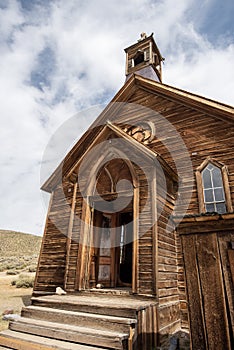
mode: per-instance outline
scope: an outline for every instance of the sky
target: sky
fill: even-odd
[[[155,40],[165,60],[163,68],[163,82],[234,106],[234,2],[230,0],[127,0],[85,0],[0,0],[0,140],[1,144],[0,153],[0,228],[31,233],[39,235],[43,233],[47,209],[48,196],[42,194],[40,186],[56,165],[91,123],[105,104],[109,102],[125,82],[125,56],[124,49],[137,41],[141,33],[146,32],[149,36],[153,31]],[[60,140],[60,147],[56,151],[56,160],[46,167],[48,148],[55,136]],[[78,116],[78,122],[70,134],[64,131],[73,116]]]

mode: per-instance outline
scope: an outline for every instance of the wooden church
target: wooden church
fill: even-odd
[[[1,348],[22,349],[71,349],[75,350],[122,349],[128,350],[185,349],[201,350],[206,349],[226,350],[234,348],[234,192],[234,108],[162,83],[162,66],[163,58],[153,38],[142,33],[140,40],[126,49],[126,82],[96,120],[79,140],[43,186],[43,190],[51,193],[51,197],[35,282],[31,306],[23,308],[21,318],[10,323],[8,330],[3,332],[0,337]],[[60,287],[67,293],[59,293]]]

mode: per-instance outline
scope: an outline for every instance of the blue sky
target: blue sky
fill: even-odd
[[[107,0],[86,1],[76,0],[65,1],[59,0],[0,0],[0,91],[1,147],[0,164],[1,168],[0,195],[0,228],[42,234],[46,212],[46,207],[40,191],[41,182],[50,172],[49,167],[45,169],[43,156],[53,135],[59,135],[60,145],[56,155],[58,161],[93,120],[98,111],[91,107],[101,103],[107,103],[124,83],[125,58],[123,49],[137,41],[141,32],[152,33],[165,59],[163,78],[164,83],[179,87],[229,104],[234,105],[234,1],[203,0],[162,0],[158,1],[144,0],[115,1]],[[67,121],[78,112],[78,121],[71,134],[63,133]],[[79,111],[89,109],[85,114]]]

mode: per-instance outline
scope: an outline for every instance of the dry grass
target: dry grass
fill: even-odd
[[[14,313],[20,314],[21,308],[26,305],[29,305],[32,292],[32,288],[17,288],[11,285],[12,279],[18,279],[20,272],[26,274],[31,278],[36,274],[28,271],[35,271],[39,254],[41,243],[41,237],[12,231],[6,231],[0,230],[0,330],[6,329],[8,326],[8,322],[2,320],[1,314],[6,310],[10,309],[14,311]]]
[[[8,276],[5,272],[0,272],[0,314],[1,316],[3,312],[8,309],[12,309],[15,313],[20,314],[21,308],[26,305],[29,305],[32,292],[32,288],[26,288],[28,289],[22,288],[16,288],[15,286],[11,286],[12,276]],[[8,322],[0,320],[0,330],[6,329],[8,326]]]

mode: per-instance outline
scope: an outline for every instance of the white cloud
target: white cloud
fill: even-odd
[[[142,31],[155,33],[155,38],[162,53],[166,58],[164,69],[164,82],[176,86],[232,104],[234,103],[233,90],[234,86],[233,59],[234,47],[230,41],[220,40],[223,35],[221,31],[217,42],[209,42],[207,33],[198,32],[201,3],[194,0],[182,0],[178,1],[166,0],[155,1],[151,0],[87,1],[75,0],[67,1],[57,0],[46,2],[30,2],[31,9],[22,8],[20,1],[6,0],[0,8],[0,78],[1,156],[0,160],[1,170],[0,203],[1,211],[0,227],[37,233],[42,233],[45,213],[40,194],[40,164],[44,150],[52,134],[70,117],[82,109],[110,99],[124,82],[125,59],[123,49],[135,42]],[[73,138],[79,136],[87,126],[87,119],[79,117],[81,125],[73,134]],[[41,57],[48,47],[47,55]],[[43,59],[48,61],[45,68]],[[69,148],[69,143],[63,147]]]

